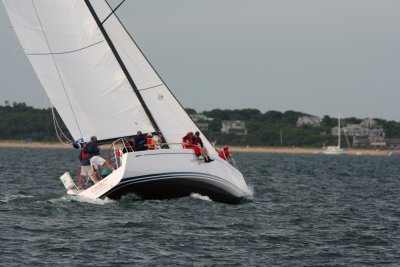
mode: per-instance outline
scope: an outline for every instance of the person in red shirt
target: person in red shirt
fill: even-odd
[[[219,157],[225,160],[226,160],[232,156],[229,151],[229,147],[228,146],[224,146],[222,151],[219,152]]]
[[[200,147],[194,144],[193,141],[193,132],[189,132],[183,137],[182,142],[183,140],[183,148],[188,149],[193,149],[197,158],[198,157],[201,155],[201,151]]]

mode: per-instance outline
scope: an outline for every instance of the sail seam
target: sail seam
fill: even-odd
[[[151,89],[158,87],[160,87],[164,85],[165,84],[161,84],[157,85],[145,88],[141,89],[138,89],[138,91],[143,91]]]
[[[59,52],[41,53],[29,53],[25,55],[29,56],[33,56],[48,55],[55,55],[68,54],[78,52],[86,49],[97,45],[105,41],[103,40],[100,41],[95,43],[82,48],[81,48],[74,50],[67,51],[63,52]]]
[[[76,124],[79,131],[82,137],[82,132],[80,128],[74,111],[72,108],[71,102],[67,93],[67,91],[63,82],[60,71],[58,67],[55,59],[53,53],[52,55],[52,59],[58,75],[63,89],[72,113]],[[43,25],[40,19],[34,0],[31,0],[34,10],[41,28],[48,47],[50,51],[51,53],[52,51],[52,50],[49,42],[43,27]]]

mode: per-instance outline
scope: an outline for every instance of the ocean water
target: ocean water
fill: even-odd
[[[0,148],[0,266],[400,266],[400,156],[359,156],[289,155],[242,153],[235,154],[239,167],[254,192],[254,197],[236,206],[212,202],[205,196],[194,195],[190,197],[161,201],[140,200],[132,196],[117,201],[107,200],[90,201],[66,195],[63,185],[58,179],[67,169],[75,173],[78,166],[76,151],[57,149],[10,149]]]

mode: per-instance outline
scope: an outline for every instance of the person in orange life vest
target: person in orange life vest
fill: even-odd
[[[90,158],[88,153],[85,153],[83,149],[80,151],[79,158],[79,159],[81,163],[80,173],[78,183],[78,189],[81,190],[83,185],[83,181],[85,176],[89,176],[95,184],[96,182],[97,184],[98,180],[96,176],[90,163]]]
[[[158,141],[157,143],[153,138],[153,136],[150,132],[147,136],[147,149],[150,150],[154,150],[156,145],[158,145]]]
[[[201,152],[204,158],[204,161],[208,163],[212,161],[214,161],[214,159],[211,159],[209,156],[208,150],[207,149],[204,145],[201,138],[200,139],[200,135],[199,131],[196,131],[193,137],[193,144],[196,145],[201,148]]]
[[[183,137],[182,142],[183,140],[183,148],[188,149],[193,149],[195,153],[195,154],[198,158],[201,154],[201,148],[193,144],[193,132],[189,132]]]
[[[228,146],[224,146],[222,151],[219,152],[219,157],[225,160],[226,160],[232,156],[229,151],[229,147]]]

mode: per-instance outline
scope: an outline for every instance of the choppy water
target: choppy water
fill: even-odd
[[[119,201],[98,201],[86,202],[79,198],[67,196],[58,177],[67,170],[77,169],[76,151],[45,149],[0,149],[0,266],[7,266],[198,266],[356,266],[400,266],[400,157],[297,155],[283,155],[243,153],[235,155],[247,180],[254,190],[254,199],[238,205],[214,203],[201,196],[197,196],[165,201],[145,201],[127,197]]]

